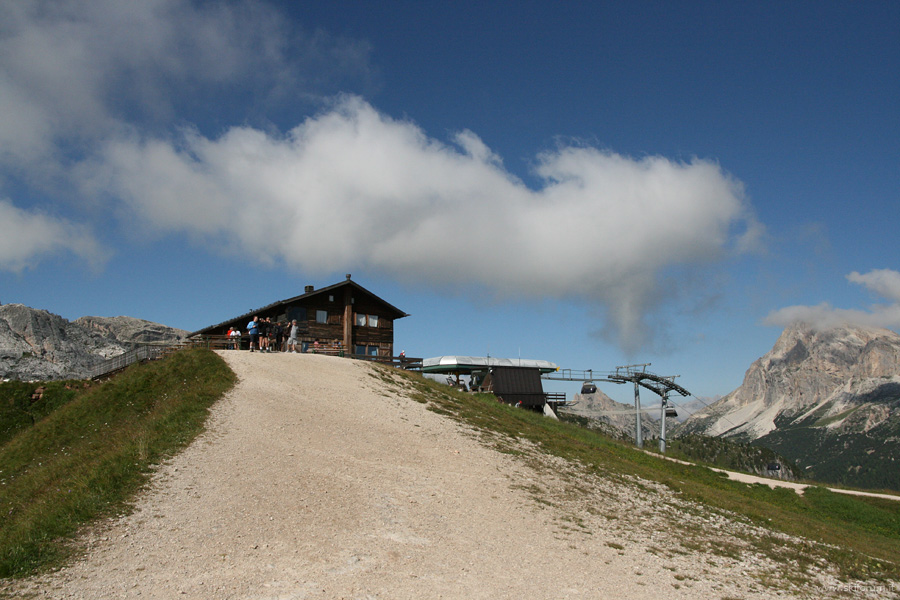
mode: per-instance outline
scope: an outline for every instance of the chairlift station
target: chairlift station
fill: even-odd
[[[691,395],[688,390],[674,382],[675,376],[660,376],[648,371],[649,363],[621,366],[610,372],[596,372],[592,370],[577,371],[560,368],[552,362],[541,360],[462,356],[442,356],[423,360],[421,372],[433,374],[447,374],[457,387],[465,385],[459,380],[462,375],[471,376],[470,384],[484,391],[493,392],[502,402],[555,415],[558,407],[566,405],[565,394],[544,393],[540,379],[563,381],[582,381],[582,394],[597,392],[596,382],[607,382],[619,384],[632,383],[634,387],[636,425],[635,442],[638,447],[643,447],[643,441],[640,414],[654,409],[641,409],[640,387],[654,392],[660,399],[660,452],[666,452],[666,417],[676,417],[677,412],[673,404],[669,403],[669,396],[675,392],[686,398]]]

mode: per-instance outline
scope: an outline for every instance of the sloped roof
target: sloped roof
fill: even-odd
[[[202,334],[223,328],[234,322],[239,322],[251,319],[255,315],[269,312],[279,307],[294,304],[317,296],[331,293],[349,286],[353,292],[368,296],[386,310],[382,315],[395,320],[409,315],[381,298],[349,278],[349,275],[346,280],[335,284],[283,300],[277,301],[267,305],[230,318],[217,324],[208,326],[192,333],[188,337]]]

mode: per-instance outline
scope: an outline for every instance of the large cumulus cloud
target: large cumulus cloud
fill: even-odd
[[[37,263],[56,252],[85,257],[84,245],[93,228],[88,217],[79,220],[70,210],[55,210],[61,197],[71,202],[72,170],[83,171],[82,162],[95,158],[97,151],[136,132],[165,135],[174,123],[194,122],[208,114],[211,101],[217,106],[217,115],[240,120],[339,89],[343,81],[367,82],[373,77],[367,43],[334,38],[323,32],[308,33],[289,27],[281,14],[267,4],[248,0],[197,2],[186,0],[0,0],[0,145],[0,191],[8,198],[6,210],[22,221],[58,226],[78,235],[57,235],[53,244],[39,246],[26,237],[32,229],[5,228],[7,256],[0,256],[0,268]],[[93,202],[91,198],[76,199],[78,203]]]
[[[30,191],[22,197],[9,193],[0,208],[17,227],[6,227],[7,243],[0,247],[0,268],[19,270],[52,253],[67,251],[92,262],[103,253],[89,231],[96,215],[115,215],[127,231],[187,236],[215,252],[228,252],[255,262],[320,273],[363,269],[424,286],[452,286],[500,298],[565,298],[583,303],[604,320],[598,327],[632,352],[650,340],[647,320],[667,293],[659,282],[671,269],[697,269],[757,244],[761,228],[753,218],[740,183],[710,160],[675,161],[661,156],[631,157],[577,143],[562,144],[533,157],[535,183],[527,185],[504,166],[503,158],[460,122],[460,131],[446,139],[435,138],[411,120],[396,119],[376,109],[360,95],[334,93],[373,77],[366,43],[292,30],[270,5],[247,1],[200,3],[183,0],[54,0],[0,0],[0,113],[16,117],[0,120],[0,177]],[[277,105],[284,110],[286,98],[301,105],[293,129],[286,130],[249,118]],[[66,211],[52,211],[55,198],[68,198]],[[27,242],[25,232],[37,232],[42,244]],[[215,105],[215,123],[210,127],[206,107]],[[78,213],[80,202],[92,209]]]
[[[600,304],[607,312],[619,343],[631,350],[646,342],[645,314],[660,292],[657,279],[664,269],[705,264],[751,245],[760,231],[748,210],[740,184],[710,161],[677,162],[656,156],[635,159],[585,146],[562,146],[537,156],[535,171],[542,183],[538,188],[528,187],[504,168],[501,159],[471,131],[462,131],[448,144],[432,138],[413,122],[389,118],[358,97],[346,96],[282,136],[251,128],[235,126],[214,140],[189,130],[176,140],[119,138],[109,142],[97,160],[82,167],[82,185],[92,193],[104,192],[126,204],[135,216],[161,232],[179,231],[266,263],[281,261],[302,270],[326,272],[351,268],[376,270],[396,278],[424,283],[476,285],[498,296],[568,297]]]

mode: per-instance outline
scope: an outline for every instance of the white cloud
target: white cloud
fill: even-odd
[[[247,127],[230,129],[216,140],[189,131],[177,143],[121,137],[109,143],[99,160],[81,169],[83,186],[121,198],[138,217],[161,232],[180,231],[265,262],[282,261],[303,270],[325,272],[354,268],[379,271],[398,279],[438,285],[476,286],[500,297],[574,297],[606,309],[614,337],[626,349],[635,350],[648,341],[645,314],[659,302],[658,275],[667,268],[709,263],[744,244],[744,234],[753,235],[760,227],[748,213],[740,185],[710,161],[674,162],[658,156],[634,159],[588,147],[564,146],[539,156],[537,171],[544,184],[532,190],[502,168],[502,161],[469,130],[453,138],[458,148],[433,140],[412,122],[390,119],[359,98],[346,95],[329,110],[307,120],[281,138]]]
[[[112,204],[102,212],[121,215],[129,230],[184,233],[213,247],[266,263],[281,262],[312,273],[365,269],[412,282],[485,291],[497,297],[576,298],[607,318],[604,331],[631,352],[650,341],[647,319],[667,295],[658,280],[669,268],[690,269],[760,245],[762,228],[749,212],[741,184],[709,160],[678,162],[654,155],[637,159],[585,146],[563,145],[536,158],[537,188],[530,188],[504,168],[503,160],[472,131],[462,130],[448,144],[430,137],[413,122],[389,118],[355,95],[341,96],[327,109],[283,135],[248,126],[228,128],[214,138],[189,128],[171,140],[172,123],[199,123],[208,102],[216,102],[216,118],[231,122],[223,108],[234,97],[262,109],[272,102],[335,91],[345,76],[358,84],[369,79],[368,47],[362,43],[293,31],[269,4],[247,1],[199,3],[186,0],[0,0],[0,114],[17,116],[0,121],[0,173],[30,182],[45,180],[73,183],[85,199],[104,198]],[[51,253],[71,251],[87,259],[98,251],[90,235],[72,224],[6,203],[1,207],[21,229],[3,225],[10,237],[0,256],[2,268],[18,270]],[[240,123],[253,110],[241,104]]]
[[[27,212],[16,207],[8,200],[0,199],[0,270],[19,272],[34,265],[43,257],[64,252],[72,253],[94,266],[103,261],[106,254],[87,230],[66,220],[35,212]]]
[[[201,3],[185,0],[0,0],[0,143],[0,193],[9,194],[17,182],[57,197],[70,199],[71,172],[82,177],[84,161],[103,148],[125,147],[129,135],[169,132],[173,121],[207,114],[210,100],[215,102],[217,117],[226,114],[230,96],[240,97],[239,119],[245,120],[250,112],[334,91],[343,78],[362,83],[370,78],[369,47],[364,43],[333,38],[322,32],[307,34],[286,25],[286,20],[268,4],[245,0]],[[4,207],[33,230],[41,227],[63,233],[62,240],[25,241],[18,235],[4,239],[3,268],[18,270],[56,251],[71,249],[84,256],[91,254],[87,236],[61,221],[31,211],[25,200]],[[164,165],[156,164],[155,172],[166,172]]]
[[[764,320],[764,324],[768,325],[784,327],[797,323],[804,323],[816,329],[823,330],[846,325],[894,329],[900,328],[900,273],[889,269],[881,269],[862,274],[854,271],[847,276],[848,281],[861,284],[891,303],[885,304],[877,304],[870,306],[868,310],[836,308],[827,303],[811,306],[800,305],[787,307],[772,312]]]
[[[17,116],[0,120],[0,163],[45,174],[48,168],[91,149],[90,144],[132,127],[168,127],[173,119],[184,119],[183,110],[192,109],[198,115],[206,112],[211,93],[220,112],[228,107],[230,93],[241,97],[241,111],[246,111],[248,102],[264,107],[272,102],[296,104],[302,95],[333,94],[345,77],[364,82],[370,79],[367,44],[332,38],[321,32],[309,35],[287,27],[285,19],[268,4],[246,0],[202,3],[180,0],[0,0],[0,114]]]
[[[877,269],[865,274],[861,274],[855,271],[846,276],[850,282],[862,284],[880,296],[896,303],[900,303],[900,273],[889,269]]]

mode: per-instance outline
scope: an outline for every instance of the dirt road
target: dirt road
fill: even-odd
[[[214,409],[207,432],[185,451],[162,467],[132,513],[89,535],[85,557],[60,572],[17,584],[14,595],[54,598],[231,599],[495,599],[630,598],[634,599],[761,598],[793,596],[823,597],[823,591],[784,583],[771,587],[773,574],[781,572],[777,562],[746,550],[747,525],[685,504],[667,490],[649,482],[576,478],[577,486],[533,468],[534,458],[499,453],[453,422],[374,378],[370,366],[357,361],[313,355],[231,352],[222,353],[241,381]],[[689,546],[671,523],[700,532]],[[833,586],[823,567],[811,580]]]

